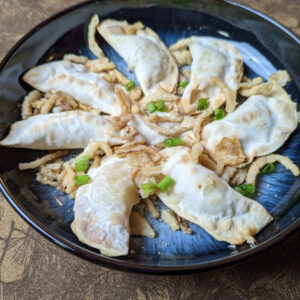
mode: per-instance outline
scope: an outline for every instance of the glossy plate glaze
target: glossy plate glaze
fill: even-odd
[[[19,79],[24,71],[40,63],[60,59],[67,53],[82,54],[94,59],[93,54],[88,50],[85,40],[85,25],[92,14],[97,13],[101,19],[108,18],[125,19],[131,22],[139,20],[156,31],[168,46],[181,38],[193,35],[212,36],[224,39],[235,43],[243,55],[245,64],[245,74],[250,77],[259,75],[266,79],[270,74],[278,69],[287,69],[293,78],[292,82],[288,84],[287,89],[294,101],[300,102],[299,88],[300,84],[300,41],[280,25],[259,13],[234,3],[223,1],[183,1],[170,3],[165,1],[151,2],[139,5],[134,1],[110,2],[89,2],[73,7],[54,16],[38,26],[25,36],[10,52],[2,62],[0,72],[0,129],[1,139],[6,134],[10,124],[20,118],[20,111],[16,106],[30,89]],[[300,224],[300,203],[299,198],[300,178],[295,178],[280,165],[276,165],[276,173],[260,176],[256,194],[253,198],[258,201],[274,216],[274,220],[267,228],[257,235],[258,245],[250,249],[248,245],[239,246],[235,249],[222,242],[218,242],[198,226],[192,225],[193,235],[186,235],[182,232],[172,232],[170,228],[160,220],[149,219],[158,237],[153,239],[132,236],[130,247],[134,252],[126,257],[109,258],[102,255],[97,251],[79,242],[69,227],[73,217],[73,201],[55,189],[35,182],[35,171],[20,172],[16,168],[18,163],[36,158],[42,152],[29,150],[0,148],[1,189],[8,200],[21,216],[46,236],[63,247],[87,258],[97,261],[104,265],[121,269],[160,273],[183,272],[206,269],[223,265],[245,258],[266,248],[280,240]],[[298,129],[278,152],[288,156],[300,167],[300,130]],[[134,78],[133,74],[128,72],[125,63],[105,41],[98,36],[98,40],[106,55],[117,65],[118,69],[129,77]]]

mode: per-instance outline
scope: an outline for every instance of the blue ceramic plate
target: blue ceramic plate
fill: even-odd
[[[300,102],[300,43],[298,39],[276,22],[257,12],[237,4],[226,1],[199,1],[177,0],[172,3],[161,1],[138,4],[134,1],[106,2],[89,2],[73,7],[50,18],[31,31],[13,48],[2,62],[0,72],[0,130],[1,138],[5,135],[10,124],[20,118],[20,110],[15,107],[30,89],[19,79],[24,71],[38,64],[53,60],[61,59],[65,53],[82,54],[94,59],[93,55],[88,49],[84,37],[85,25],[92,13],[97,13],[101,19],[106,18],[125,19],[131,22],[139,20],[156,31],[168,46],[181,38],[193,35],[218,37],[236,44],[244,57],[245,73],[248,77],[261,76],[266,79],[269,75],[279,69],[287,69],[294,80],[285,88],[295,101]],[[1,189],[8,200],[21,216],[46,236],[61,246],[76,253],[105,265],[121,269],[160,273],[183,272],[221,266],[239,260],[264,249],[280,240],[300,224],[300,206],[299,195],[300,179],[294,177],[280,165],[276,165],[274,173],[258,177],[257,193],[253,198],[262,204],[274,217],[274,221],[264,230],[257,235],[258,245],[250,249],[248,245],[239,246],[235,249],[230,248],[227,243],[217,241],[198,226],[192,225],[193,235],[185,235],[182,231],[174,232],[160,220],[149,219],[158,237],[153,239],[132,236],[130,248],[134,250],[134,254],[117,258],[109,258],[102,255],[97,251],[79,242],[69,227],[73,217],[73,201],[55,189],[38,183],[35,179],[35,171],[18,172],[16,168],[18,163],[33,159],[42,153],[38,151],[0,148]],[[299,128],[278,152],[288,156],[300,167],[300,133]],[[119,70],[129,77],[134,78],[133,74],[128,72],[125,63],[105,41],[99,37],[99,42],[105,53],[117,66]]]

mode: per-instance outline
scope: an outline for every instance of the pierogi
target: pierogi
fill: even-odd
[[[116,94],[114,92],[115,85],[102,78],[101,74],[97,74],[90,71],[83,65],[64,60],[62,61],[55,61],[34,67],[25,73],[23,80],[36,89],[46,93],[46,92],[61,91],[72,96],[76,100],[93,108],[99,109],[105,113],[116,116],[121,113],[121,105]]]
[[[170,93],[174,92],[178,81],[178,68],[174,60],[169,51],[155,32],[139,23],[140,26],[136,28],[125,21],[119,21],[108,19],[109,20],[102,21],[98,27],[98,31],[103,37],[118,53],[126,62],[128,65],[129,70],[134,71],[143,91],[146,95],[154,92],[160,89]]]
[[[273,83],[274,87],[269,96],[255,95],[250,97],[233,112],[227,115],[224,119],[215,121],[208,124],[202,129],[202,141],[211,156],[225,165],[235,165],[249,163],[256,157],[271,153],[281,147],[291,134],[297,128],[297,112],[296,103],[292,101],[284,90],[277,84]],[[234,152],[234,147],[226,147],[226,141],[229,146],[233,138],[238,140],[245,155],[242,157],[238,151]],[[224,143],[224,148],[219,146]]]
[[[181,42],[187,44],[190,50],[192,58],[191,71],[191,79],[183,94],[181,101],[181,106],[184,113],[192,113],[197,111],[197,102],[199,98],[208,98],[210,107],[214,109],[219,107],[227,101],[228,101],[227,110],[231,111],[233,110],[236,96],[236,92],[239,86],[243,73],[243,61],[242,56],[234,45],[224,41],[215,38],[194,36]]]
[[[129,220],[130,214],[133,206],[138,203],[138,197],[137,188],[131,178],[131,168],[126,160],[113,156],[102,161],[101,167],[95,168],[91,168],[88,173],[92,182],[80,187],[77,191],[74,206],[74,220],[71,226],[73,231],[81,242],[100,250],[102,254],[109,256],[118,256],[128,254],[129,240],[130,235]]]
[[[253,242],[254,240],[253,236],[269,223],[273,220],[272,216],[257,202],[243,196],[233,189],[213,172],[206,168],[198,164],[192,162],[190,151],[187,147],[177,147],[166,149],[160,152],[166,159],[162,166],[163,173],[168,174],[177,183],[167,193],[158,193],[159,198],[169,207],[175,211],[180,216],[190,221],[199,225],[215,238],[220,241],[225,241],[232,244],[241,244],[246,241]]]
[[[44,150],[67,149],[77,149],[86,147],[90,141],[102,141],[112,145],[124,144],[129,139],[126,139],[126,128],[121,131],[113,127],[112,123],[99,115],[82,111],[70,111],[65,112],[46,114],[42,114],[30,117],[25,120],[15,122],[11,127],[8,136],[1,141],[0,145],[18,148],[24,148]]]

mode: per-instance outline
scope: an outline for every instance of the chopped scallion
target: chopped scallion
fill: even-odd
[[[201,111],[206,109],[208,104],[207,103],[207,98],[200,98],[198,101],[197,110]]]
[[[214,115],[214,120],[220,120],[224,118],[225,116],[225,111],[221,109],[217,108],[216,110],[215,108]]]
[[[255,188],[253,184],[243,184],[239,185],[233,188],[237,191],[243,195],[247,197],[254,193],[255,189]]]
[[[86,156],[83,156],[75,161],[75,171],[77,172],[86,171],[88,167],[89,160],[88,159],[88,155],[84,155]]]
[[[150,183],[141,184],[142,189],[144,193],[144,194],[148,195],[146,194],[150,194],[152,193],[157,189],[157,185],[155,183],[149,182]]]
[[[273,172],[275,167],[273,163],[268,163],[270,164],[267,164],[262,168],[261,173],[265,174]]]
[[[127,91],[129,91],[133,89],[136,85],[134,81],[132,80],[131,80],[125,85],[127,86],[125,86]]]
[[[157,107],[153,101],[150,102],[146,104],[148,105],[146,105],[149,112],[152,113],[156,111],[157,109]]]
[[[166,192],[168,188],[175,184],[175,182],[170,176],[166,175],[157,185],[157,186],[161,191],[162,192]]]
[[[85,175],[76,176],[74,177],[75,183],[76,185],[80,185],[87,184],[89,181],[89,177],[86,173]]]
[[[161,112],[165,112],[166,110],[166,108],[164,100],[161,100],[161,99],[157,101],[156,106],[157,106],[157,110]]]
[[[182,83],[181,81],[178,85],[178,87],[185,87],[190,83],[187,81],[183,81]]]
[[[177,138],[170,138],[166,139],[164,143],[166,145],[164,146],[171,147],[183,145],[183,142],[181,138],[179,137]]]

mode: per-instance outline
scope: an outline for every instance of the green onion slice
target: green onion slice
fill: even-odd
[[[168,188],[175,184],[175,182],[170,176],[166,175],[157,185],[157,186],[163,193],[167,191]]]
[[[86,173],[85,175],[75,176],[74,178],[76,186],[77,185],[83,185],[88,183],[89,181],[89,177]]]
[[[88,160],[88,155],[84,155],[86,156],[83,156],[75,161],[75,171],[77,172],[86,171],[88,167],[89,159]]]
[[[190,83],[187,81],[183,81],[182,83],[181,81],[178,85],[178,87],[185,87]]]
[[[157,108],[158,111],[162,112],[166,112],[166,110],[165,101],[160,99],[161,100],[158,100],[156,104]]]
[[[125,85],[127,86],[125,86],[127,91],[131,91],[135,86],[136,88],[136,85],[134,81],[132,80],[131,80]]]
[[[152,101],[148,103],[147,102],[146,108],[147,106],[148,111],[151,113],[155,112],[157,109],[157,107],[153,101]]]
[[[207,100],[209,99],[205,98],[200,98],[198,101],[197,110],[202,111],[200,110],[204,110],[206,109],[208,105]]]
[[[273,163],[268,163],[270,164],[266,164],[261,171],[261,173],[265,174],[273,172],[275,167]]]
[[[225,111],[221,109],[217,108],[216,110],[215,108],[214,115],[214,120],[220,120],[224,118],[225,116]]]
[[[243,184],[239,185],[233,188],[237,191],[243,195],[247,197],[254,193],[255,189],[255,188],[253,184]]]
[[[150,194],[152,193],[157,189],[157,185],[155,183],[149,182],[150,183],[141,184],[142,189],[144,193],[144,194],[148,195],[146,194]]]
[[[166,139],[164,143],[166,145],[164,146],[171,147],[183,145],[183,142],[181,138],[179,137],[177,138],[170,138]]]

